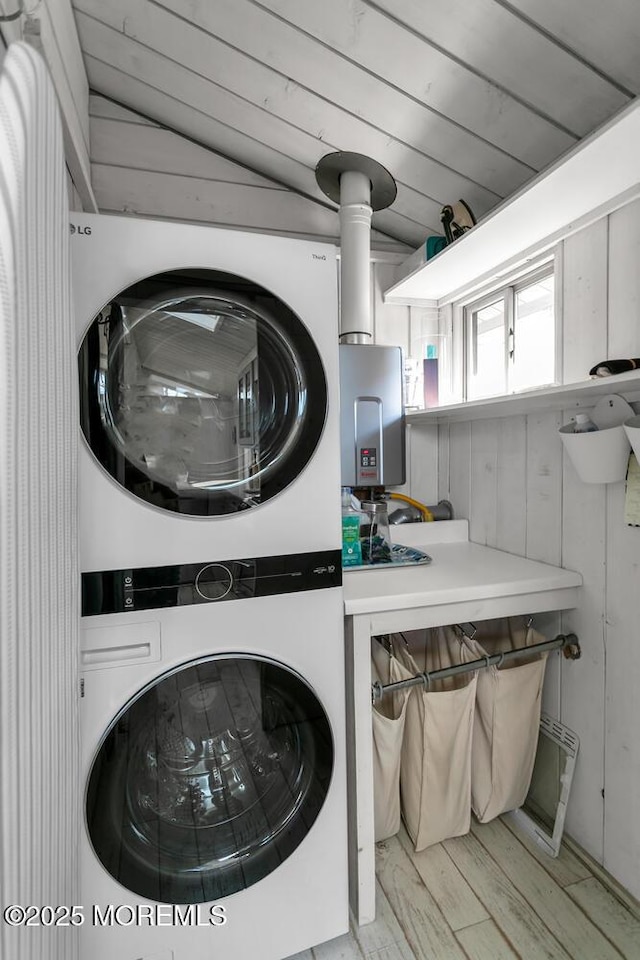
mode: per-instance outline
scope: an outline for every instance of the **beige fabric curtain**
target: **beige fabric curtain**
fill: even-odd
[[[389,838],[399,832],[401,819],[400,798],[400,770],[407,705],[410,687],[387,695],[374,705],[372,713],[373,737],[374,813],[376,842]],[[412,676],[397,659],[385,650],[377,640],[371,639],[372,679],[385,684],[407,679]]]
[[[433,682],[428,690],[421,686],[412,687],[408,697],[400,776],[402,813],[408,833],[418,851],[447,838],[467,833],[470,826],[471,780],[471,742],[477,678],[475,671],[459,676]],[[404,668],[411,674],[443,668],[476,659],[476,655],[453,627],[440,627],[393,636],[394,652]]]
[[[478,672],[477,698],[473,734],[472,761],[472,809],[480,822],[487,822],[502,813],[522,805],[529,789],[537,746],[541,706],[541,695],[547,654],[535,654],[528,658],[509,662],[500,667],[493,665]],[[525,623],[521,617],[481,622],[472,643],[478,656],[491,655],[542,642],[547,639]]]

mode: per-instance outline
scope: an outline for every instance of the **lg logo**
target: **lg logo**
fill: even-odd
[[[90,226],[77,226],[71,223],[70,228],[71,235],[78,234],[87,236],[91,235],[92,231]]]

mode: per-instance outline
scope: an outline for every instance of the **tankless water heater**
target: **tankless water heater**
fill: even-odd
[[[403,364],[401,347],[343,343],[339,346],[340,372],[341,436],[341,482],[343,486],[364,487],[402,485],[405,481],[405,420],[403,402]]]

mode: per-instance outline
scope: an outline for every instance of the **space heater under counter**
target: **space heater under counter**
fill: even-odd
[[[405,455],[405,419],[403,403],[402,378],[403,372],[401,347],[344,343],[339,346],[341,422],[341,485],[352,487],[394,486],[403,484],[406,478]]]

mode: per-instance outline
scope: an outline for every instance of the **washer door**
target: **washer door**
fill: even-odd
[[[248,887],[270,874],[292,853],[310,831],[327,795],[334,762],[333,740],[327,716],[311,689],[297,674],[270,660],[233,656],[220,656],[197,660],[159,678],[128,703],[109,728],[91,767],[86,798],[87,827],[94,850],[107,871],[125,888],[148,900],[184,904],[214,901]]]
[[[227,274],[203,270],[164,273],[138,283],[113,298],[94,319],[82,343],[79,356],[81,426],[94,456],[114,479],[135,496],[162,509],[198,516],[219,516],[257,506],[279,493],[299,475],[317,447],[326,418],[327,396],[326,380],[320,356],[305,325],[284,303],[263,288]]]

